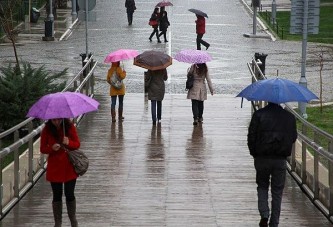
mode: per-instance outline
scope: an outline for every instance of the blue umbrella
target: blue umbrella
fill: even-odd
[[[305,87],[299,84],[289,80],[285,79],[277,78],[272,79],[267,79],[258,81],[248,86],[239,93],[236,97],[240,97],[245,98],[249,101],[266,101],[278,104],[289,102],[308,102],[314,99],[318,99],[318,97],[313,93]]]

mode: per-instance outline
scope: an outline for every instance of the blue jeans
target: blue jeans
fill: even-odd
[[[161,120],[162,110],[162,101],[151,100],[151,109],[152,121]],[[156,108],[157,110],[157,118],[156,115]]]
[[[117,96],[111,96],[111,109],[115,109],[117,101]],[[118,95],[119,103],[118,108],[121,109],[123,108],[123,103],[124,95]]]
[[[268,202],[268,198],[269,186],[271,186],[272,201],[271,206],[271,215],[269,225],[271,227],[277,227],[279,223],[280,212],[281,210],[282,196],[285,183],[287,165],[285,159],[280,159],[266,158],[258,157],[260,158],[255,158],[254,163],[256,171],[257,194],[258,196],[258,208],[261,218],[269,218],[270,212]]]

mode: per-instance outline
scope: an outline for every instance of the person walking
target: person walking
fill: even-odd
[[[196,29],[197,37],[196,42],[197,46],[197,50],[201,50],[201,44],[205,46],[206,47],[206,51],[209,47],[211,45],[202,39],[204,34],[205,34],[205,19],[204,17],[197,14],[196,13],[197,20],[195,21],[196,23]]]
[[[156,121],[161,122],[162,112],[162,100],[164,99],[165,89],[165,82],[168,78],[167,72],[166,68],[161,70],[153,70],[155,71],[149,70],[146,74],[147,80],[150,80],[149,84],[147,88],[148,92],[148,100],[151,100],[151,113],[153,125],[156,125]]]
[[[206,63],[201,63],[199,64],[194,64],[190,67],[189,71],[192,75],[194,78],[193,86],[192,88],[188,90],[187,99],[191,99],[192,105],[193,120],[193,125],[197,125],[199,121],[200,122],[203,122],[204,100],[207,100],[207,90],[205,81],[207,81],[208,85],[211,95],[215,94],[214,93],[212,82],[208,72],[208,69]]]
[[[259,225],[260,227],[264,227],[268,226],[268,220],[270,216],[269,225],[271,227],[277,227],[279,224],[280,211],[281,211],[282,196],[285,183],[287,165],[286,164],[286,158],[291,155],[292,147],[297,138],[296,121],[294,115],[283,109],[279,104],[269,103],[265,107],[254,112],[248,130],[248,146],[250,153],[254,158],[254,164],[256,171],[256,176],[258,203],[258,208],[261,218]],[[271,196],[272,200],[271,205],[271,214],[268,203],[268,198],[269,186],[271,186]]]
[[[164,42],[168,42],[167,37],[166,39],[166,34],[167,30],[170,25],[170,23],[168,19],[167,13],[168,12],[164,11],[162,12],[161,13],[159,26],[159,30],[161,31],[159,35],[158,35],[159,37],[163,35],[164,39]]]
[[[123,82],[122,82],[126,77],[126,71],[121,68],[120,66],[120,62],[119,61],[117,62],[112,62],[111,66],[108,71],[106,80],[110,85],[110,93],[109,91],[111,98],[111,112],[112,122],[116,122],[116,110],[117,96],[119,101],[118,108],[118,119],[119,121],[123,121],[124,117],[123,116],[123,103],[125,92],[125,86]],[[118,77],[119,81],[121,81],[121,86],[119,87],[115,87],[112,83],[113,77]]]
[[[130,26],[132,25],[133,17],[134,12],[136,9],[135,1],[133,0],[126,0],[125,3],[126,10],[128,22],[129,27]]]
[[[80,146],[80,141],[74,124],[68,119],[52,119],[47,121],[41,133],[40,152],[48,155],[46,174],[46,180],[50,182],[53,194],[52,204],[53,216],[54,214],[55,227],[60,227],[62,223],[62,212],[63,204],[62,202],[63,188],[66,199],[67,213],[72,227],[77,227],[78,223],[76,217],[76,199],[74,194],[76,182],[78,176],[72,164],[69,160],[68,155],[66,150],[77,150]]]
[[[153,12],[149,21],[149,23],[152,27],[153,28],[153,32],[151,34],[149,38],[150,42],[152,42],[152,37],[156,34],[157,39],[158,43],[161,43],[158,32],[159,20],[160,16],[159,12],[159,8],[155,8]]]

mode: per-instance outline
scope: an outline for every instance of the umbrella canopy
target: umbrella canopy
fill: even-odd
[[[208,18],[208,15],[202,11],[197,9],[189,9],[189,11],[198,15],[204,17]]]
[[[318,97],[313,93],[305,87],[299,84],[289,80],[285,79],[277,78],[272,79],[267,79],[258,81],[248,86],[239,93],[236,97],[241,97],[245,98],[249,101],[266,101],[278,104],[289,102],[308,102],[314,99],[318,99]]]
[[[85,113],[97,110],[99,105],[97,101],[83,94],[76,92],[57,92],[59,93],[54,93],[46,95],[39,99],[29,110],[27,116],[32,117],[39,118],[44,120],[60,118],[73,118]]]
[[[211,56],[206,52],[204,51],[199,50],[187,49],[188,50],[183,50],[177,53],[174,57],[177,61],[194,64],[203,63],[205,63],[212,60]]]
[[[166,0],[164,0],[160,2],[154,7],[163,7],[168,6],[172,6],[174,5],[170,2]]]
[[[104,63],[109,63],[116,62],[129,59],[132,59],[138,55],[138,52],[136,50],[130,49],[119,49],[119,50],[109,53],[106,57],[104,61]]]
[[[172,63],[172,58],[168,55],[162,52],[158,51],[150,50],[152,51],[146,51],[141,54],[140,54],[134,58],[134,65],[136,65],[143,68],[151,70],[157,70],[164,69],[171,65]]]

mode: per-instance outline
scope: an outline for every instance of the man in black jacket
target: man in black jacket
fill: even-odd
[[[277,227],[279,223],[280,211],[281,209],[282,195],[284,187],[286,174],[286,158],[291,155],[292,147],[297,138],[296,119],[291,113],[283,109],[279,104],[269,103],[266,107],[258,110],[253,114],[248,131],[248,146],[251,154],[254,158],[254,164],[256,171],[256,177],[258,201],[258,208],[261,218],[259,225],[260,227],[268,226],[268,220],[270,216],[269,227]],[[268,203],[268,194],[271,179],[271,187],[272,201],[271,214]]]
[[[134,0],[127,0],[125,1],[126,13],[127,11],[128,24],[129,26],[132,25],[133,18],[133,14],[136,9],[135,2]]]

